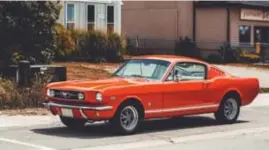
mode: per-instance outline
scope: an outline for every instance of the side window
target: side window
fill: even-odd
[[[113,33],[114,31],[114,6],[107,6],[107,32],[109,33]]]
[[[88,5],[87,8],[87,27],[88,31],[93,31],[95,28],[95,19],[96,21],[95,14],[95,5]]]
[[[180,62],[175,65],[173,69],[169,74],[167,81],[174,81],[173,76],[175,77],[177,77],[178,80],[186,81],[195,80],[205,80],[206,78],[206,67],[203,65],[198,63],[184,62]],[[174,76],[175,72],[177,72],[177,76],[175,76]]]
[[[72,30],[75,28],[75,5],[73,4],[67,4],[66,15],[67,16],[66,23],[67,29]]]
[[[245,26],[243,25],[239,27],[239,42],[242,43],[250,43],[251,41],[251,26]]]

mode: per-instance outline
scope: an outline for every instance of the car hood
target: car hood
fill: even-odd
[[[150,80],[142,78],[108,78],[110,79],[94,80],[77,80],[61,82],[52,83],[47,86],[47,88],[62,90],[82,91],[98,91],[103,90],[109,88],[117,87],[122,86],[144,84],[151,82]]]

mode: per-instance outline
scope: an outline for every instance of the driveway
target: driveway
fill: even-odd
[[[269,88],[269,70],[260,69],[252,68],[241,67],[229,66],[220,65],[216,65],[216,66],[233,75],[243,77],[255,77],[259,79],[260,87],[267,88]]]

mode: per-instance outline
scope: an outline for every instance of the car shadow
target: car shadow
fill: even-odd
[[[165,131],[169,131],[183,129],[188,129],[205,127],[214,126],[220,126],[223,124],[218,124],[216,120],[212,118],[208,117],[200,116],[187,116],[189,117],[173,118],[166,119],[150,120],[141,123],[139,130],[136,134],[141,134],[157,132]],[[111,128],[110,124],[100,123],[102,124],[92,124],[88,125],[84,128],[79,130],[73,130],[69,129],[66,127],[62,126],[62,127],[40,128],[31,129],[32,132],[39,134],[47,135],[52,136],[64,137],[85,138],[90,138],[92,139],[97,138],[108,137],[119,136],[113,132],[113,128]],[[234,124],[243,123],[247,123],[248,121],[239,120]]]

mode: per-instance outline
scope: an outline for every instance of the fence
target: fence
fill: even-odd
[[[191,41],[191,42],[200,53],[201,54],[201,58],[206,59],[209,55],[214,54],[218,54],[221,49],[221,47],[225,44],[229,45],[230,48],[235,51],[239,50],[239,51],[250,54],[259,56],[260,57],[262,62],[268,62],[269,58],[269,43],[261,43],[257,44],[233,42],[227,43],[223,42],[209,41]],[[177,46],[180,41],[181,40],[165,39],[156,39],[142,38],[137,37],[133,38],[128,38],[128,50],[129,52],[137,55],[150,54],[176,54],[177,49],[180,48],[182,49],[184,47],[179,47]]]
[[[7,78],[13,80],[17,83],[18,86],[29,86],[31,83],[31,79],[34,79],[39,78],[43,76],[46,77],[46,76],[50,77],[49,82],[64,81],[68,80],[67,79],[67,75],[66,72],[67,71],[65,66],[51,65],[29,65],[31,64],[27,61],[20,61],[18,65],[13,65],[7,66],[4,68],[0,69],[0,73],[1,75],[0,77]]]

